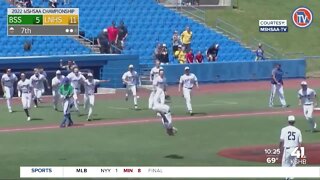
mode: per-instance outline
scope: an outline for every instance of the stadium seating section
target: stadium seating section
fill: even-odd
[[[72,4],[59,7],[80,7],[80,30],[85,31],[85,36],[89,38],[96,37],[101,30],[107,27],[114,21],[118,24],[122,19],[128,28],[129,34],[124,52],[124,54],[138,54],[140,57],[140,64],[152,64],[152,55],[157,43],[166,43],[168,47],[171,62],[175,63],[171,50],[171,38],[174,30],[178,30],[180,34],[186,26],[190,26],[194,34],[192,44],[192,48],[195,52],[200,50],[204,53],[207,48],[214,43],[220,43],[219,61],[253,61],[254,55],[250,49],[246,49],[237,42],[230,40],[225,36],[212,30],[201,24],[174,11],[157,4],[154,0],[109,0],[105,1],[101,0],[71,0]],[[10,37],[8,38],[2,35],[0,39],[2,43],[10,44],[10,46],[1,50],[0,55],[24,55],[67,54],[87,53],[91,52],[71,38],[65,37],[32,37],[33,42],[33,50],[27,53],[23,52],[22,45],[25,40],[31,38],[23,38],[19,37],[15,38]],[[47,3],[42,0],[34,0],[34,6],[43,7],[47,7]],[[1,8],[1,13],[0,23],[5,24],[5,9]],[[6,34],[5,30],[1,29],[1,34]],[[6,5],[0,3],[1,7]]]

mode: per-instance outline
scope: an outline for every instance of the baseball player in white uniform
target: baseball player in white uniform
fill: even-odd
[[[58,108],[58,103],[61,102],[61,97],[59,93],[59,88],[62,84],[62,82],[65,77],[66,76],[62,75],[60,70],[58,70],[56,71],[56,75],[52,80],[52,84],[51,82],[52,90],[53,104],[54,110],[56,110],[57,112]]]
[[[303,106],[303,112],[305,117],[309,124],[311,133],[312,132],[315,132],[317,127],[317,125],[313,117],[313,114],[314,106],[317,106],[317,98],[315,90],[308,88],[307,82],[306,81],[302,81],[301,84],[301,88],[298,92],[299,104]]]
[[[161,116],[161,120],[163,124],[164,128],[165,126],[166,131],[169,136],[173,136],[177,133],[177,129],[172,125],[172,118],[169,105],[163,104],[162,104],[155,102],[153,108],[153,109],[157,114],[157,115]]]
[[[67,75],[67,78],[69,78],[71,82],[71,85],[74,89],[73,100],[74,98],[74,106],[77,112],[79,113],[79,102],[78,98],[80,97],[81,88],[81,84],[83,84],[86,79],[79,71],[80,70],[76,67],[75,67],[72,72]]]
[[[27,79],[24,73],[21,73],[20,78],[21,78],[17,85],[18,95],[18,97],[21,97],[22,105],[24,110],[27,117],[27,121],[30,121],[31,119],[30,115],[29,114],[29,110],[31,106],[32,96],[32,90],[33,90],[31,82],[29,79]]]
[[[87,80],[84,81],[85,94],[84,95],[84,106],[85,110],[89,110],[88,111],[87,121],[91,121],[91,117],[95,100],[95,94],[94,96],[95,88],[99,83],[107,82],[110,80],[102,80],[94,79],[92,73],[88,73],[87,76]]]
[[[6,99],[8,111],[11,113],[12,113],[11,100],[13,96],[14,92],[14,88],[13,87],[14,83],[18,80],[15,74],[11,72],[11,69],[7,69],[5,74],[2,75],[1,82],[2,89],[4,94],[4,98]]]
[[[159,75],[154,79],[153,84],[156,89],[156,91],[154,95],[154,99],[153,102],[156,103],[164,104],[165,102],[165,93],[167,86],[166,79],[164,75],[164,71],[163,68],[160,68],[159,73]]]
[[[191,116],[192,114],[193,116],[191,101],[191,92],[194,85],[196,85],[197,88],[199,88],[197,77],[192,73],[190,73],[190,69],[189,67],[185,67],[184,72],[185,70],[184,76],[183,74],[180,78],[179,85],[179,90],[178,88],[179,93],[181,90],[181,86],[184,86],[182,87],[183,93],[183,97],[185,98],[186,102],[187,109]]]
[[[38,69],[36,67],[34,70],[34,75],[31,76],[30,79],[33,89],[34,96],[33,101],[34,99],[34,107],[38,107],[38,102],[42,96],[45,90],[44,85],[45,82],[49,90],[50,88],[48,81],[44,75],[40,74]]]
[[[160,68],[160,61],[157,60],[156,63],[155,67],[152,68],[150,72],[150,81],[152,84],[152,89],[149,97],[148,106],[149,109],[152,109],[153,105],[154,96],[156,91],[156,87],[154,85],[154,80],[158,77]]]
[[[129,70],[123,74],[122,78],[123,82],[126,86],[127,91],[126,94],[126,102],[128,99],[129,93],[132,93],[134,102],[134,108],[137,109],[138,109],[137,98],[137,94],[136,89],[137,91],[137,85],[140,85],[141,83],[138,74],[134,69],[133,65],[129,65]]]
[[[297,157],[291,155],[294,150],[298,147],[299,148],[301,147],[302,139],[302,135],[300,130],[294,126],[295,121],[295,117],[291,115],[289,116],[288,117],[288,123],[289,125],[281,129],[280,142],[279,147],[282,153],[283,153],[282,162],[282,167],[295,167],[297,163]],[[286,180],[289,180],[294,178],[286,178]]]

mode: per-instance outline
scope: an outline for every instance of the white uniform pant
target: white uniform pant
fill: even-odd
[[[127,92],[128,94],[132,93],[133,96],[136,96],[136,85],[127,85]]]
[[[86,108],[90,107],[91,105],[93,107],[94,106],[95,98],[94,94],[89,94],[91,95],[87,94],[84,94],[84,104]]]
[[[313,112],[314,108],[313,104],[309,104],[311,105],[303,105],[303,112],[305,117],[309,124],[311,130],[315,130],[317,127],[317,125],[314,119],[313,118]]]
[[[4,94],[6,99],[11,99],[13,96],[14,91],[13,87],[4,86],[4,90],[5,90]]]
[[[165,93],[163,89],[159,88],[158,87],[155,93],[153,102],[154,104],[158,103],[163,104],[165,103]]]
[[[136,85],[127,85],[127,94],[128,96],[131,92],[133,97],[134,103],[134,105],[137,106],[137,94],[136,90],[137,92]]]
[[[74,92],[73,96],[74,102],[74,106],[77,112],[78,110],[79,112],[79,103],[80,103],[78,99],[80,96],[80,92],[81,92],[80,88],[74,88]]]
[[[63,102],[63,111],[64,115],[70,114],[72,106],[74,105],[74,99],[72,98],[67,98],[69,99],[64,99]]]
[[[31,107],[32,97],[31,93],[22,93],[21,96],[21,100],[23,108],[24,109],[29,109]]]
[[[154,86],[150,94],[148,102],[148,108],[151,109],[152,109],[154,102],[154,97],[156,90]]]
[[[185,99],[187,108],[188,111],[192,111],[191,98],[191,90],[192,90],[191,88],[187,88],[183,87],[183,95]]]
[[[58,91],[57,90],[54,90],[53,92],[52,90],[53,102],[54,105],[56,108],[61,99],[61,97]]]
[[[4,86],[4,91],[5,91],[4,93],[7,104],[7,106],[9,110],[10,112],[12,108],[11,105],[11,99],[13,96],[14,91],[13,87]]]
[[[294,151],[295,147],[292,147],[288,148],[284,148],[282,160],[282,167],[295,167],[297,163],[297,157],[295,156],[291,156],[291,153]]]
[[[171,129],[173,127],[172,124],[172,117],[170,111],[170,107],[168,105],[164,104],[155,103],[153,107],[153,110],[156,111],[156,112],[161,114],[161,120],[163,124],[166,129]]]
[[[284,95],[283,85],[279,84],[271,84],[271,92],[269,101],[269,105],[272,106],[273,106],[273,103],[275,95],[278,94],[280,100],[280,104],[281,102],[282,106],[286,106],[286,103]]]
[[[44,89],[38,89],[34,88],[33,91],[34,89],[34,95],[36,99],[40,99],[41,98],[44,91]]]

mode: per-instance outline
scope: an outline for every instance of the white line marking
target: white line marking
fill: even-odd
[[[262,112],[242,113],[228,114],[212,115],[196,116],[192,116],[180,117],[182,116],[177,117],[173,117],[174,122],[175,121],[180,121],[197,120],[213,118],[215,119],[222,118],[242,117],[249,116],[269,115],[284,114],[292,113],[294,111],[271,111],[269,112],[265,111],[267,112]],[[105,122],[101,122],[85,123],[74,126],[71,128],[92,127],[105,126],[122,125],[137,124],[153,122],[161,122],[157,119],[153,118],[154,119],[147,119],[127,120],[121,120]],[[13,132],[32,131],[50,129],[59,129],[59,125],[53,125],[49,126],[32,127],[16,128],[0,129],[0,132]]]

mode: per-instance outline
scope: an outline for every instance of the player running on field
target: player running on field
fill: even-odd
[[[81,88],[81,84],[83,84],[86,79],[79,71],[80,70],[76,67],[75,67],[72,72],[67,75],[67,78],[69,78],[71,82],[71,86],[75,89],[74,90],[73,98],[75,102],[74,103],[75,108],[78,113],[79,113],[79,102],[78,98],[80,97]]]
[[[313,117],[313,114],[314,106],[317,106],[317,99],[316,92],[312,89],[310,87],[309,89],[306,81],[302,81],[301,84],[301,88],[298,92],[299,104],[303,106],[303,112],[305,117],[309,124],[311,133],[312,132],[316,132],[317,125]]]
[[[295,167],[297,163],[297,157],[291,155],[294,150],[298,147],[299,148],[301,147],[302,139],[302,135],[300,130],[294,126],[295,122],[295,117],[291,115],[292,116],[288,116],[288,123],[289,125],[281,129],[280,141],[279,148],[282,153],[283,153],[282,162],[282,167]],[[288,178],[286,178],[286,180],[290,180],[294,178]]]
[[[84,99],[84,107],[87,112],[88,109],[88,112],[87,121],[91,121],[91,117],[94,105],[95,99],[95,94],[94,96],[95,88],[99,83],[109,82],[107,81],[109,80],[102,80],[94,79],[92,73],[88,73],[87,78],[84,83],[85,90]]]
[[[169,136],[173,136],[177,133],[177,129],[172,125],[172,115],[171,117],[170,107],[168,105],[164,104],[156,103],[156,101],[153,107],[153,110],[158,114],[161,116],[161,120],[165,128],[167,133]]]
[[[2,75],[1,82],[2,89],[4,94],[4,98],[6,99],[7,107],[9,112],[12,113],[11,100],[13,96],[14,92],[14,88],[13,87],[15,82],[18,81],[18,80],[15,74],[11,72],[11,69],[7,69],[5,74]]]
[[[62,75],[60,70],[58,70],[56,71],[56,75],[52,80],[52,90],[53,104],[54,110],[58,111],[58,105],[61,99],[61,97],[58,91],[60,86],[62,85],[62,82],[65,77],[66,76]]]
[[[123,83],[126,85],[126,96],[125,98],[127,102],[129,94],[130,93],[132,93],[134,102],[134,108],[137,109],[138,109],[137,98],[137,85],[140,85],[141,83],[138,74],[134,69],[133,65],[129,65],[129,70],[123,74],[122,79]]]
[[[160,61],[157,60],[155,65],[156,66],[152,68],[150,72],[150,82],[151,82],[153,86],[152,85],[152,89],[149,97],[148,106],[149,109],[152,109],[153,105],[154,96],[156,91],[156,87],[153,84],[154,84],[154,80],[158,77],[160,68]]]
[[[288,107],[285,100],[283,86],[283,72],[280,64],[276,64],[273,70],[272,69],[271,87],[271,92],[269,102],[269,107],[273,107],[273,103],[275,95],[278,94],[282,107]]]
[[[71,87],[69,78],[65,77],[63,80],[62,84],[59,89],[59,93],[61,96],[63,100],[63,111],[64,117],[62,122],[60,125],[61,128],[71,126],[73,125],[73,122],[71,118],[71,108],[73,107],[74,101],[73,96],[74,90],[72,86]]]
[[[159,71],[159,75],[154,79],[153,84],[156,89],[156,91],[154,97],[154,104],[157,103],[164,104],[165,102],[165,93],[167,86],[166,79],[164,75],[164,71],[162,67],[161,67]]]
[[[192,73],[190,73],[190,69],[189,67],[185,67],[184,70],[184,76],[183,74],[180,78],[179,85],[179,90],[178,88],[179,93],[181,90],[181,86],[182,86],[183,94],[184,99],[185,97],[187,109],[191,116],[192,115],[193,115],[192,107],[191,102],[191,92],[194,85],[196,85],[197,88],[199,88],[197,77]]]
[[[34,107],[38,107],[38,103],[42,95],[45,91],[44,83],[46,83],[48,89],[50,89],[50,87],[48,81],[44,75],[40,74],[38,69],[36,67],[34,70],[34,75],[31,76],[30,79],[33,89],[34,93],[33,91],[34,99],[33,97],[34,103]]]
[[[33,90],[31,82],[29,79],[27,79],[24,73],[21,73],[20,78],[21,78],[17,85],[18,95],[18,97],[21,97],[21,100],[24,111],[27,117],[27,121],[30,121],[31,119],[30,115],[29,114],[29,110],[31,106],[32,98],[32,92]]]

